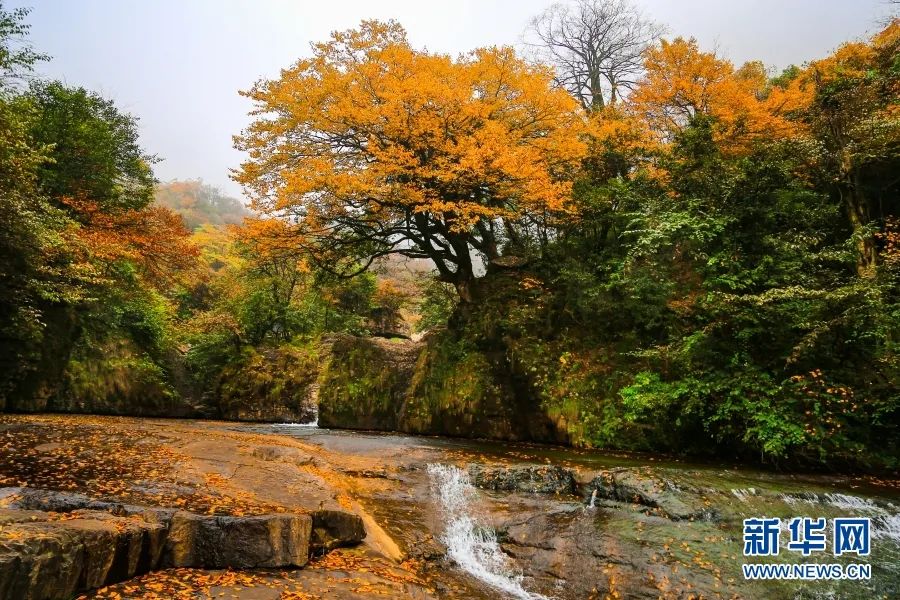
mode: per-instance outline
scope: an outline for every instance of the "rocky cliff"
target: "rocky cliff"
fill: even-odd
[[[207,411],[215,417],[227,420],[271,422],[291,422],[306,423],[316,420],[317,378],[319,373],[318,352],[314,346],[302,347],[284,345],[279,347],[250,352],[240,361],[225,368],[218,380],[217,387],[206,396]]]
[[[325,359],[319,381],[319,425],[325,427],[403,431],[408,433],[516,440],[560,441],[548,419],[538,406],[529,406],[527,394],[517,394],[516,383],[504,375],[503,358],[456,341],[448,332],[433,332],[421,341],[362,338],[344,335],[330,338],[325,345]]]
[[[127,347],[108,348],[102,359],[77,357],[68,364],[62,389],[56,394],[40,396],[8,407],[9,412],[50,412],[175,417],[204,417],[240,421],[308,423],[317,419],[322,427],[408,432],[419,434],[501,439],[566,442],[543,410],[511,375],[503,350],[482,349],[445,331],[435,331],[419,341],[334,334],[312,343],[246,350],[240,358],[226,366],[203,394],[186,384],[171,384],[167,381],[187,382],[183,360],[172,356],[166,373]]]

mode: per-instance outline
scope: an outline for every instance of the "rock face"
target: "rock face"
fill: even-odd
[[[567,443],[566,424],[553,420],[521,382],[511,375],[503,348],[481,348],[446,331],[435,331],[420,340],[364,337],[336,333],[326,337],[316,346],[283,345],[273,348],[247,349],[240,359],[226,366],[202,397],[187,375],[175,377],[181,383],[173,387],[120,366],[121,361],[92,359],[70,362],[66,388],[39,395],[24,403],[9,402],[7,410],[18,412],[90,413],[156,417],[212,418],[237,421],[310,423],[317,420],[321,427],[402,432],[429,435]],[[170,372],[184,371],[183,359],[172,358]],[[128,349],[118,348],[116,356],[128,354]]]
[[[468,472],[472,482],[475,487],[497,491],[510,491],[546,494],[575,494],[575,480],[572,472],[559,466],[532,465],[510,466],[490,466],[473,464],[468,466]]]
[[[514,440],[560,441],[547,417],[538,406],[527,405],[527,395],[516,393],[514,382],[502,378],[503,369],[497,367],[505,358],[469,347],[444,332],[436,332],[419,341],[366,338],[343,335],[332,336],[321,352],[327,357],[321,364],[319,400],[319,425],[325,427],[398,431],[409,433]]]
[[[538,414],[519,403],[524,396],[517,395],[512,383],[500,375],[506,356],[476,348],[446,332],[436,332],[427,338],[410,381],[405,400],[400,412],[400,430],[413,433],[511,440],[544,439],[542,428],[535,428],[531,417]]]
[[[45,340],[45,350],[51,350],[49,361],[25,378],[34,382],[23,381],[24,388],[10,394],[5,409],[11,412],[58,412],[140,416],[195,417],[200,415],[187,385],[188,378],[183,355],[174,350],[167,352],[154,363],[147,361],[143,352],[131,342],[121,339],[98,343],[89,348],[82,344],[71,347],[76,334],[69,329],[68,340],[56,341]]]
[[[247,517],[208,516],[179,511],[171,519],[162,562],[164,566],[180,567],[227,568],[266,568],[305,565],[308,559],[312,519],[309,515],[287,514],[277,514]]]
[[[315,554],[324,553],[336,547],[354,545],[362,541],[366,536],[365,528],[362,520],[359,516],[340,511],[330,510],[317,510],[312,515],[312,528],[310,546],[311,552]]]
[[[642,473],[636,469],[621,468],[603,472],[596,476],[587,486],[587,493],[589,498],[596,492],[596,498],[640,505],[649,509],[648,511],[673,520],[714,520],[717,516],[715,510],[709,507],[699,491],[677,486],[672,482],[658,476]]]
[[[393,341],[376,338],[364,338],[341,334],[328,337],[323,344],[323,351],[327,356],[322,365],[322,372],[319,379],[319,426],[351,429],[394,430],[400,429],[400,416],[421,344],[408,341]]]
[[[254,352],[238,363],[227,367],[222,373],[213,397],[206,399],[216,417],[228,420],[269,422],[290,422],[305,423],[315,421],[317,414],[317,393],[318,357],[312,349],[287,346]]]
[[[247,349],[240,359],[227,366],[201,398],[188,375],[174,377],[182,383],[172,386],[120,366],[121,361],[73,360],[69,366],[67,388],[39,395],[24,403],[9,403],[6,409],[18,412],[69,412],[140,416],[201,417],[240,421],[309,423],[318,420],[321,427],[402,432],[429,435],[567,443],[568,432],[564,417],[551,417],[529,390],[527,382],[511,374],[505,349],[497,347],[482,348],[475,342],[458,339],[449,331],[434,331],[421,340],[383,338],[333,334],[324,338],[318,346],[283,345],[273,348]],[[183,359],[172,358],[170,372],[184,370]],[[119,348],[116,355],[128,356],[128,348]]]
[[[0,493],[0,598],[27,600],[69,598],[78,591],[115,583],[158,568],[179,567],[212,568],[262,568],[299,567],[306,564],[311,553],[324,552],[338,546],[356,544],[366,536],[361,517],[338,511],[318,511],[313,514],[273,514],[243,517],[211,516],[163,508],[153,508],[93,501],[83,495],[18,488],[1,488]]]

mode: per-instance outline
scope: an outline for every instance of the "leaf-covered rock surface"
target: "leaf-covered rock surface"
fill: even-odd
[[[101,597],[194,598],[222,585],[254,587],[256,583],[277,581],[279,576],[229,572],[208,575],[179,569],[180,576],[147,573],[156,569],[185,567],[250,569],[304,566],[311,555],[324,570],[338,568],[344,563],[326,554],[334,548],[359,544],[367,534],[358,506],[340,488],[321,452],[290,440],[274,445],[259,436],[180,422],[101,417],[38,416],[20,417],[3,416],[0,426],[0,475],[0,564],[0,590],[5,598],[69,598],[75,591],[112,584],[146,572],[145,579],[96,593]],[[355,588],[416,580],[416,576],[386,569],[386,579],[376,576],[347,582],[347,595]],[[347,564],[359,566],[369,558],[347,558]],[[277,587],[290,598],[291,585],[286,583]]]
[[[468,572],[452,553],[451,520],[454,509],[470,520],[472,539],[496,539],[494,548],[513,564],[507,575],[529,592],[563,600],[600,597],[661,598],[791,598],[820,590],[812,584],[765,587],[745,582],[740,574],[741,519],[756,515],[871,516],[874,530],[873,578],[862,591],[872,598],[894,593],[900,583],[892,567],[900,552],[892,527],[899,515],[898,482],[870,477],[801,476],[744,470],[727,465],[692,465],[661,457],[605,453],[512,442],[494,442],[341,431],[282,425],[51,415],[0,417],[0,470],[6,487],[0,497],[0,560],[25,544],[36,555],[61,557],[41,564],[59,575],[45,578],[52,590],[80,591],[90,584],[104,587],[81,592],[84,598],[275,599],[360,597],[486,599],[498,597],[496,588]],[[260,525],[295,520],[294,515],[308,519],[309,563],[282,541],[284,529]],[[141,550],[113,570],[128,553],[98,543],[122,537]],[[282,547],[285,567],[273,567],[268,547]],[[456,483],[435,479],[430,464],[456,476]],[[846,584],[837,583],[826,589],[840,597],[854,597]],[[167,523],[168,540],[152,543],[158,523]],[[153,549],[159,565],[148,573],[146,552]],[[232,569],[199,570],[176,565],[225,566],[224,559]],[[113,573],[138,576],[114,583]],[[453,505],[444,504],[441,494],[450,489]]]

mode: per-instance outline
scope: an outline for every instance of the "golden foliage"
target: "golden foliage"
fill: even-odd
[[[844,44],[829,57],[813,62],[798,78],[817,90],[816,104],[810,112],[810,119],[831,155],[831,170],[837,180],[845,177],[864,162],[882,159],[896,153],[900,139],[900,79],[896,73],[896,61],[900,51],[900,19],[896,19],[867,42],[855,42]]]
[[[190,233],[184,228],[181,217],[164,207],[153,205],[140,209],[132,209],[115,212],[104,211],[96,202],[73,198],[63,198],[62,202],[74,213],[79,226],[71,231],[72,246],[84,252],[82,269],[97,268],[88,265],[88,261],[97,261],[101,266],[121,260],[128,260],[134,263],[147,281],[161,288],[182,274],[195,268],[199,249],[190,241]]]
[[[464,232],[480,220],[519,215],[528,210],[565,210],[569,195],[571,174],[586,149],[581,135],[587,127],[574,99],[564,91],[551,87],[552,74],[547,68],[529,65],[508,48],[482,48],[457,58],[412,49],[398,24],[368,21],[357,30],[333,34],[331,41],[314,46],[314,55],[283,71],[280,79],[260,83],[245,94],[256,102],[258,119],[235,142],[251,156],[235,177],[253,194],[256,210],[271,213],[285,212],[299,216],[307,227],[317,231],[338,220],[391,222],[411,213],[432,213],[444,220],[451,231]]]
[[[712,117],[714,138],[725,153],[739,154],[747,150],[752,143],[761,139],[775,139],[795,136],[801,131],[798,123],[788,118],[789,113],[808,104],[812,94],[809,88],[794,80],[785,88],[775,86],[768,90],[765,70],[760,62],[751,62],[736,70],[731,62],[718,57],[713,53],[700,51],[695,39],[676,38],[672,41],[664,41],[647,51],[645,61],[646,75],[630,98],[630,108],[662,142],[669,142],[699,114]]]

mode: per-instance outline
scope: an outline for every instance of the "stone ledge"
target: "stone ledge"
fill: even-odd
[[[119,582],[158,568],[183,567],[218,569],[301,567],[306,564],[311,553],[323,553],[335,547],[356,544],[366,536],[360,516],[338,511],[320,510],[310,514],[283,513],[241,517],[201,515],[172,509],[120,504],[93,500],[84,495],[27,488],[0,488],[0,598],[25,600],[69,598],[77,592]]]

